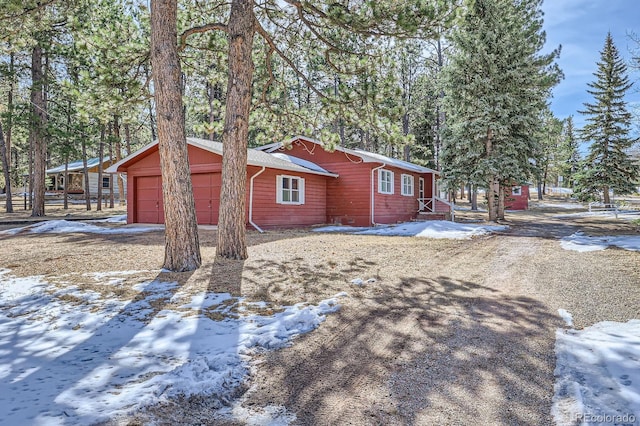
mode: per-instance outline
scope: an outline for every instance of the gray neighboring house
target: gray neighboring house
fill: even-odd
[[[68,190],[69,194],[84,194],[85,190],[84,167],[82,159],[68,163],[68,171],[69,185]],[[46,170],[47,178],[47,191],[64,191],[64,183],[65,165],[63,164]],[[93,197],[97,196],[98,190],[98,174],[99,158],[95,157],[87,160],[87,167],[89,179],[89,194]],[[103,171],[102,182],[103,195],[108,195],[112,184],[114,191],[117,197],[118,191],[118,183],[117,174],[109,174]],[[110,161],[110,156],[104,156],[102,165],[104,170],[116,161]],[[123,174],[125,194],[126,196],[126,175]]]

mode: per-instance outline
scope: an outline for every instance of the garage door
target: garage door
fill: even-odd
[[[164,223],[164,219],[160,176],[144,176],[140,177],[136,177],[135,186],[135,210],[136,216],[134,221],[140,223]]]
[[[197,218],[198,224],[217,224],[218,218],[220,199],[221,177],[221,173],[203,173],[199,174],[192,174],[192,180]]]

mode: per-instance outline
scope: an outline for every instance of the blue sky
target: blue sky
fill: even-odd
[[[593,98],[587,92],[587,83],[595,81],[594,75],[607,32],[611,32],[614,42],[623,58],[628,61],[631,57],[630,51],[635,45],[627,35],[633,31],[640,36],[640,0],[545,0],[542,7],[544,14],[544,24],[547,37],[546,49],[550,50],[562,44],[562,50],[558,63],[566,77],[554,90],[554,96],[551,102],[551,109],[557,117],[563,119],[573,114],[577,128],[584,124],[584,119],[577,111],[583,109],[583,102],[591,102]],[[638,81],[628,94],[627,101],[631,104],[640,106],[640,74],[629,68],[629,76],[632,81]]]

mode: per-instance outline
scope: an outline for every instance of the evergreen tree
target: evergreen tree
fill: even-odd
[[[577,183],[581,199],[587,199],[601,191],[604,204],[610,204],[610,189],[619,194],[626,194],[634,192],[640,170],[626,151],[638,140],[630,137],[631,115],[623,98],[632,85],[627,75],[627,67],[614,44],[610,32],[606,38],[597,70],[594,74],[596,81],[589,84],[590,90],[586,90],[594,97],[594,102],[585,104],[585,110],[579,112],[586,116],[587,123],[582,130],[581,134],[583,141],[591,143],[589,153],[586,158],[585,169],[581,174]]]
[[[575,185],[575,177],[579,170],[581,161],[581,158],[579,150],[579,139],[576,137],[573,120],[573,116],[569,116],[564,122],[563,131],[563,150],[565,161],[564,165],[561,170],[566,183],[566,187],[574,189]]]
[[[550,89],[558,80],[560,71],[552,64],[559,51],[544,55],[539,54],[545,40],[542,24],[541,0],[469,0],[465,13],[451,37],[454,51],[449,57],[450,63],[445,67],[443,79],[446,93],[444,100],[447,128],[443,135],[442,166],[446,179],[453,183],[468,182],[485,186],[488,190],[489,219],[493,221],[504,217],[504,194],[503,187],[530,177],[534,167],[530,160],[535,157],[538,142],[534,134],[540,125],[540,114],[545,108]]]
[[[384,37],[415,35],[430,37],[436,27],[451,16],[455,2],[441,0],[426,2],[399,3],[394,1],[360,2],[355,5],[348,1],[280,2],[269,0],[260,4],[245,0],[234,0],[219,6],[225,13],[215,21],[185,30],[180,37],[182,47],[190,36],[212,30],[227,32],[229,76],[226,91],[225,119],[222,136],[224,147],[217,254],[224,258],[246,259],[245,222],[246,160],[250,122],[250,111],[258,105],[253,102],[253,93],[262,93],[261,101],[271,94],[279,95],[276,82],[285,68],[299,78],[311,91],[321,106],[328,121],[334,124],[351,115],[342,113],[346,105],[359,106],[353,90],[354,77],[372,57],[370,51]],[[294,59],[302,51],[314,51],[323,57],[333,84],[318,87],[310,80],[308,70],[298,68]],[[332,125],[318,128],[319,137],[338,143],[335,133],[330,138]],[[261,48],[264,67],[255,67],[255,48]],[[255,80],[261,70],[266,70],[264,83]],[[347,82],[340,79],[342,75],[352,76]],[[357,112],[357,108],[350,108],[350,112]],[[385,64],[383,55],[380,64]]]
[[[554,116],[552,112],[547,108],[543,112],[541,116],[541,125],[536,134],[538,140],[536,154],[534,158],[535,162],[534,174],[537,184],[538,200],[543,200],[543,196],[546,192],[547,184],[556,185],[559,173],[560,165],[564,163],[564,156],[562,150],[562,134],[563,122]]]
[[[444,123],[444,114],[442,110],[442,99],[444,95],[441,82],[441,72],[445,63],[446,43],[440,38],[444,35],[439,35],[429,48],[430,53],[426,60],[425,72],[419,77],[416,90],[417,94],[416,107],[413,111],[412,117],[413,129],[416,143],[413,148],[414,160],[436,170],[440,170],[440,158],[442,134],[441,130]]]
[[[155,95],[158,111],[158,120],[159,150],[162,175],[162,183],[165,225],[165,251],[164,268],[180,272],[194,270],[201,266],[201,258],[193,191],[189,166],[185,128],[185,119],[182,104],[181,71],[177,42],[177,0],[152,0],[151,5],[151,58],[155,88]]]

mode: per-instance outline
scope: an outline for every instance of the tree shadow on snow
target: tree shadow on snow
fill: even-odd
[[[74,314],[64,317],[73,319],[73,323],[51,323],[50,328],[66,332],[67,340],[50,336],[50,330],[32,327],[38,322],[43,323],[42,317],[46,317],[48,306],[54,299],[44,296],[31,301],[29,296],[16,299],[12,305],[21,309],[17,316],[24,318],[12,332],[11,336],[3,335],[0,346],[0,361],[4,367],[0,384],[0,425],[48,423],[63,424],[67,423],[82,424],[101,416],[97,411],[106,407],[98,401],[107,394],[116,395],[124,391],[120,387],[133,380],[150,367],[145,358],[146,348],[153,345],[156,339],[171,339],[182,325],[174,323],[164,323],[163,327],[154,331],[151,339],[140,336],[140,332],[165,308],[175,294],[190,277],[192,273],[172,274],[172,278],[180,277],[174,285],[170,285],[161,273],[153,280],[142,283],[139,294],[123,306],[116,308],[105,306],[98,307],[97,311],[113,309],[105,321],[90,332],[85,340],[75,342],[73,333],[82,331],[84,322],[90,322],[95,319],[91,304],[68,307],[75,300],[73,296],[59,299]],[[141,356],[118,354],[124,347],[128,353],[138,351]],[[72,347],[56,356],[56,350]],[[7,318],[13,318],[9,310]]]

